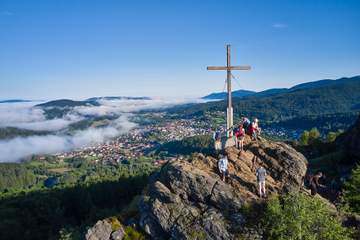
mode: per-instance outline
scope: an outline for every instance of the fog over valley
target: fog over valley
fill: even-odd
[[[33,155],[40,154],[51,154],[69,151],[87,146],[104,142],[107,140],[128,132],[138,125],[130,119],[136,115],[136,112],[143,110],[159,109],[187,103],[204,102],[204,100],[196,99],[168,99],[163,98],[145,99],[116,99],[108,100],[100,98],[82,106],[71,106],[53,105],[38,105],[46,102],[30,102],[4,103],[0,104],[0,130],[6,133],[1,135],[0,146],[0,162],[14,162],[29,158]],[[8,133],[16,132],[13,136]]]

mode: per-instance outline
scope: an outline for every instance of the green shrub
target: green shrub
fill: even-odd
[[[285,240],[291,239],[294,240],[343,240],[350,239],[350,230],[344,228],[336,218],[331,215],[327,206],[320,199],[307,196],[303,194],[289,194],[280,198],[278,197],[270,199],[266,205],[264,219],[263,219],[268,239]]]
[[[128,226],[130,227],[126,227],[125,232],[125,238],[124,236],[123,240],[144,240],[145,238],[145,236],[143,234],[132,227]]]
[[[337,137],[343,133],[343,130],[339,130],[335,132],[329,132],[326,137],[326,142],[331,143],[335,141]]]
[[[309,131],[306,131],[306,129],[300,137],[299,140],[300,145],[308,145],[309,141]]]
[[[349,180],[345,184],[345,192],[344,196],[345,204],[349,205],[350,210],[359,214],[360,212],[360,168],[358,165],[353,171],[351,176]]]
[[[122,226],[118,219],[115,217],[110,217],[109,220],[110,223],[112,228],[112,231],[116,231],[120,229]]]
[[[309,143],[313,142],[320,138],[320,133],[317,128],[312,128],[309,132]]]

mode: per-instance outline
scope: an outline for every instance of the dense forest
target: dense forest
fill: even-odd
[[[137,200],[136,196],[139,195],[148,182],[148,177],[155,169],[151,163],[145,159],[133,160],[127,164],[113,165],[96,164],[92,159],[66,159],[62,163],[51,157],[41,161],[32,161],[20,163],[0,163],[0,220],[0,239],[59,239],[64,232],[73,237],[69,239],[82,239],[87,226],[92,226],[97,220],[114,216],[118,219],[125,221],[136,215],[136,203],[131,208],[131,202]]]

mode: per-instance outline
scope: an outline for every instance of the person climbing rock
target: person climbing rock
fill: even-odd
[[[243,150],[243,147],[245,135],[245,129],[244,129],[242,124],[240,124],[238,130],[235,134],[237,141],[237,147],[240,151],[240,154]]]
[[[319,183],[319,179],[323,177],[323,176],[322,172],[318,172],[317,174],[310,176],[309,183],[311,191],[311,195],[314,196],[316,195],[318,191],[318,187],[322,186],[324,186]]]
[[[261,162],[259,163],[259,167],[256,171],[256,176],[259,189],[259,196],[262,197],[266,197],[266,191],[265,187],[266,175],[267,174],[265,168],[263,167]]]
[[[254,119],[250,126],[250,135],[252,139],[253,140],[257,141],[258,140],[258,136],[259,136],[261,132],[261,128],[259,126],[258,122],[259,122],[257,118],[254,118]]]
[[[219,156],[220,158],[218,162],[218,167],[220,176],[223,182],[224,180],[225,182],[227,175],[228,177],[228,159],[226,155],[225,156],[221,155]]]

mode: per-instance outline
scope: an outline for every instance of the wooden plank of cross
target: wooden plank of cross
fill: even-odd
[[[231,73],[232,70],[249,70],[252,68],[249,66],[231,66],[230,57],[230,45],[227,45],[227,65],[225,66],[209,66],[208,65],[207,70],[226,70],[227,72],[227,137],[231,137],[233,133],[232,129],[233,127],[233,115],[232,100],[231,91],[232,93],[231,78],[232,74]]]

